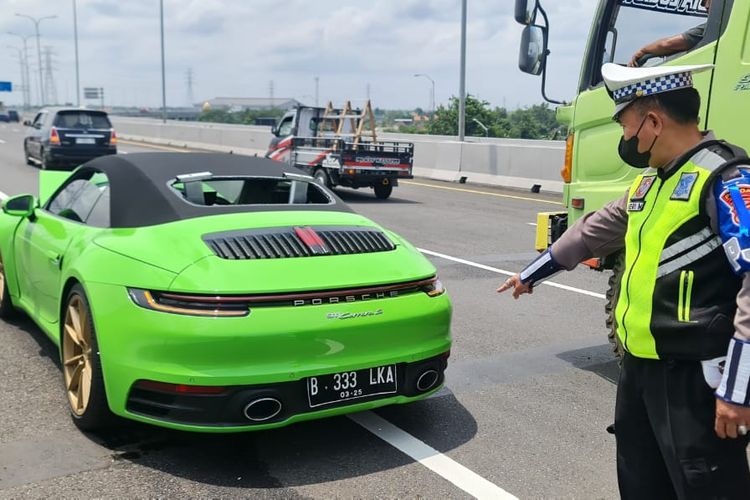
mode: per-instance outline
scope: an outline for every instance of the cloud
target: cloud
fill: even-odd
[[[289,0],[282,3],[275,0],[164,0],[168,105],[185,105],[187,100],[186,70],[193,68],[195,101],[218,96],[267,96],[273,80],[275,96],[312,98],[315,75],[320,78],[321,101],[364,98],[368,83],[375,105],[386,108],[410,108],[428,105],[429,81],[412,76],[416,73],[428,73],[435,81],[438,104],[459,92],[460,0],[380,0],[366,3],[355,0]],[[109,104],[159,105],[161,93],[161,70],[158,3],[152,0],[77,0],[81,86],[104,86]],[[539,79],[520,73],[516,66],[521,27],[513,21],[513,0],[468,3],[467,89],[496,105],[516,106],[540,102]],[[548,94],[570,99],[574,94],[595,0],[573,0],[566,2],[546,1],[551,27]],[[42,22],[42,44],[54,47],[58,95],[73,101],[75,82],[72,9],[69,2],[46,2],[42,0],[0,0],[0,12],[21,12],[34,16],[56,14],[59,18]],[[18,80],[18,64],[10,50],[0,50],[1,79]],[[8,14],[0,19],[0,33],[10,30],[31,34],[33,24]],[[17,44],[19,40],[4,35],[7,44]],[[20,92],[6,100],[20,102]]]

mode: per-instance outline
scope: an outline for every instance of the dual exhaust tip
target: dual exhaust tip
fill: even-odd
[[[280,413],[283,407],[281,402],[277,399],[272,397],[264,397],[252,401],[245,406],[243,412],[246,418],[254,422],[263,422],[274,418]]]
[[[436,370],[432,369],[428,369],[421,374],[417,380],[417,384],[416,382],[417,389],[423,392],[428,390],[434,387],[437,383],[439,379],[439,374]]]
[[[264,422],[272,419],[281,413],[283,406],[281,402],[277,398],[271,397],[264,397],[253,400],[244,407],[243,412],[246,418],[254,422]],[[418,390],[423,392],[429,390],[435,386],[439,379],[439,374],[437,370],[429,369],[423,372],[418,378],[416,384]]]

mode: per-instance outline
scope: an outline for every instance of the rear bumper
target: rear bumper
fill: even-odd
[[[420,293],[391,298],[343,304],[256,308],[248,316],[239,318],[203,318],[158,312],[135,306],[123,286],[89,283],[86,288],[94,316],[109,407],[116,415],[176,429],[209,432],[232,432],[284,426],[296,422],[424,398],[442,384],[446,358],[439,358],[450,350],[451,305],[447,293],[434,298]],[[398,392],[381,398],[356,399],[325,406],[323,410],[307,405],[306,386],[308,377],[393,365],[398,365]],[[133,386],[141,380],[200,386],[223,386],[229,391],[224,395],[179,396],[168,401]],[[284,410],[272,420],[254,424],[237,409],[259,394],[271,394],[282,402]],[[439,373],[439,379],[425,392],[414,391],[415,381],[428,364]],[[331,313],[353,313],[382,310],[375,316],[342,320],[329,318]]]
[[[151,418],[166,423],[196,427],[206,427],[216,430],[249,427],[256,429],[282,426],[305,418],[316,418],[351,411],[353,406],[379,406],[418,399],[432,393],[443,384],[448,353],[413,363],[400,363],[397,367],[397,380],[398,392],[386,398],[375,396],[329,404],[322,411],[318,408],[310,408],[307,397],[307,381],[303,380],[279,383],[229,387],[222,394],[206,395],[177,394],[156,388],[133,387],[129,394],[126,408],[129,413],[145,418]],[[278,401],[278,413],[261,421],[253,422],[245,413],[245,409],[250,403],[270,400]],[[418,388],[418,381],[422,375],[430,371],[437,373],[435,380],[429,387]]]
[[[112,155],[117,153],[116,146],[73,147],[58,146],[48,147],[45,151],[46,159],[48,163],[60,165],[77,165],[101,156]]]
[[[345,168],[343,172],[339,172],[339,184],[346,186],[356,187],[365,186],[372,186],[382,184],[386,181],[394,186],[398,186],[398,180],[407,179],[413,179],[411,172],[405,171],[358,171],[355,173],[348,173]]]

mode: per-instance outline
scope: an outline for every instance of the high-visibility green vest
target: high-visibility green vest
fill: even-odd
[[[725,255],[720,238],[712,231],[706,209],[706,199],[715,177],[725,163],[736,155],[736,151],[712,141],[685,155],[667,174],[651,168],[636,178],[629,191],[627,232],[625,238],[625,267],[615,314],[618,335],[625,349],[634,356],[653,359],[709,359],[725,355],[728,342],[734,332],[733,321],[736,309],[736,299],[742,280],[733,273]]]

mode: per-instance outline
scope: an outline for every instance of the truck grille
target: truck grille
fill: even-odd
[[[236,231],[204,235],[203,240],[219,258],[235,260],[286,258],[355,254],[381,252],[394,250],[395,246],[381,231],[372,228],[354,227],[321,226],[319,227],[291,227]]]

